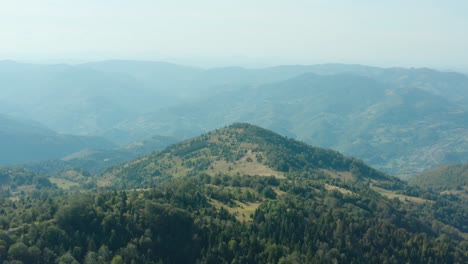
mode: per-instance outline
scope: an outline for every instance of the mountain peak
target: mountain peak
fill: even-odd
[[[248,123],[235,123],[231,125],[173,145],[158,153],[112,168],[105,173],[106,182],[111,183],[111,179],[115,179],[117,184],[122,183],[134,185],[134,187],[141,187],[150,186],[161,177],[175,177],[195,175],[201,173],[213,176],[218,175],[243,175],[272,176],[278,178],[292,177],[299,174],[310,175],[320,174],[326,177],[342,177],[339,175],[348,175],[348,179],[358,180],[389,181],[398,181],[395,179],[369,167],[359,160],[345,156],[332,150],[313,147],[299,141],[282,136],[271,131]]]

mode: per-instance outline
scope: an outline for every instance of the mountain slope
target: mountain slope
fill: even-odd
[[[259,72],[270,74],[272,73],[279,74],[286,72],[295,73],[288,78],[284,78],[284,80],[305,73],[313,73],[321,75],[336,75],[345,74],[366,77],[386,84],[395,88],[416,88],[441,97],[453,102],[466,109],[468,105],[468,76],[460,73],[439,71],[433,69],[423,68],[384,68],[361,65],[343,64],[323,64],[319,65],[310,65],[284,66],[261,69]]]
[[[168,108],[119,124],[119,128],[132,127],[132,131],[151,131],[162,134],[175,134],[181,138],[190,137],[233,122],[247,122],[256,124],[317,146],[332,148],[363,159],[370,164],[387,172],[395,174],[415,173],[439,164],[450,162],[466,162],[468,158],[466,150],[468,146],[468,112],[456,103],[426,91],[411,87],[401,88],[366,77],[346,74],[336,75],[318,75],[309,73],[284,81],[261,86],[255,88],[227,92],[201,101]]]
[[[90,69],[66,65],[44,65],[24,64],[12,62],[0,62],[0,85],[2,89],[2,96],[1,101],[6,107],[0,106],[0,112],[37,121],[56,131],[68,133],[89,135],[111,127],[122,118],[134,117],[152,105],[162,103],[165,98],[154,96],[141,89],[141,84],[134,78],[128,75],[100,72]]]
[[[360,160],[345,156],[333,150],[312,147],[304,143],[281,136],[269,130],[245,123],[236,123],[230,126],[216,130],[171,146],[160,152],[108,169],[99,177],[97,185],[101,187],[136,188],[143,189],[180,178],[192,177],[206,184],[218,184],[223,182],[233,187],[249,187],[259,181],[266,181],[270,187],[264,186],[255,190],[267,197],[276,197],[286,190],[292,189],[305,194],[316,188],[351,196],[366,197],[377,202],[383,199],[392,199],[417,208],[424,207],[431,216],[424,216],[435,218],[458,236],[467,237],[468,227],[463,219],[467,213],[464,201],[454,201],[450,209],[436,201],[443,198],[434,193],[412,187],[397,178],[378,171],[366,165]],[[214,191],[215,198],[223,204],[223,195]],[[458,207],[459,212],[451,215],[447,211]],[[231,201],[229,205],[234,207],[233,212],[243,213],[236,209],[235,202]],[[294,184],[304,184],[310,187],[302,189]],[[278,185],[285,187],[278,190]]]
[[[120,188],[111,190],[102,189],[72,193],[45,191],[34,193],[24,199],[0,199],[1,216],[0,221],[0,258],[30,262],[43,256],[49,263],[74,262],[175,263],[447,263],[465,263],[468,259],[468,227],[466,223],[467,207],[464,202],[409,186],[404,182],[373,169],[358,160],[346,157],[334,151],[312,147],[253,125],[238,123],[171,146],[164,150],[110,169],[101,176],[100,186],[109,185]]]
[[[33,65],[0,61],[0,84],[3,96],[0,100],[0,112],[38,121],[57,131],[76,134],[102,136],[121,145],[150,137],[155,134],[188,138],[234,122],[247,122],[259,125],[317,146],[331,148],[361,158],[373,166],[393,174],[415,174],[437,165],[453,162],[467,162],[468,77],[462,74],[424,69],[382,68],[359,65],[332,64],[314,65],[290,65],[258,69],[249,69],[238,67],[202,69],[159,62],[121,61],[104,61],[73,66],[67,65]]]
[[[463,164],[450,164],[444,165],[422,173],[416,175],[409,179],[410,184],[443,193],[450,194],[455,194],[468,199],[468,163]]]
[[[61,177],[68,171],[79,170],[92,174],[96,174],[107,168],[119,163],[127,162],[146,155],[152,152],[161,150],[168,146],[177,142],[176,138],[160,136],[153,136],[152,138],[145,140],[134,142],[125,146],[109,149],[87,149],[72,153],[58,160],[49,160],[23,164],[21,166],[40,173]]]
[[[399,182],[396,178],[390,177],[367,166],[361,161],[343,156],[335,151],[311,147],[303,143],[290,139],[285,138],[268,130],[248,124],[239,123],[214,131],[172,146],[161,152],[112,168],[104,173],[105,178],[102,182],[111,182],[115,185],[132,186],[137,187],[152,186],[159,177],[187,176],[202,173],[214,176],[220,173],[230,175],[249,175],[272,176],[283,178],[290,173],[310,173],[318,170],[337,175],[341,172],[352,172],[352,178],[362,178],[382,181]]]
[[[99,137],[92,137],[76,136],[60,134],[48,129],[41,125],[30,121],[19,121],[6,116],[0,115],[0,164],[9,164],[22,163],[39,160],[54,159],[60,158],[70,154],[84,149],[95,148],[100,148],[102,149],[111,148],[115,145]]]

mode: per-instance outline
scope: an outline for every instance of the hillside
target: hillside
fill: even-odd
[[[246,89],[228,92],[201,101],[163,109],[153,113],[145,115],[134,121],[129,120],[119,125],[121,129],[132,127],[134,131],[151,131],[169,135],[173,134],[183,138],[203,133],[218,126],[240,121],[252,123],[306,142],[313,145],[335,149],[350,155],[358,157],[377,168],[393,174],[405,174],[416,173],[440,164],[451,162],[466,162],[468,158],[466,150],[468,146],[468,112],[458,104],[442,97],[417,88],[397,88],[393,85],[370,78],[348,74],[334,75],[318,75],[309,73],[284,81],[260,86],[255,89]]]
[[[446,194],[455,194],[468,199],[468,163],[463,164],[449,164],[438,167],[424,172],[416,175],[409,179],[409,183],[413,185],[432,190],[438,192]]]
[[[161,136],[154,136],[148,139],[131,143],[127,145],[110,149],[88,149],[73,153],[56,160],[47,160],[22,164],[21,166],[37,172],[61,178],[65,175],[67,171],[82,171],[91,174],[98,174],[103,170],[119,163],[128,162],[132,160],[149,154],[152,152],[161,150],[168,146],[177,142],[176,138]]]
[[[318,171],[340,176],[340,172],[352,173],[348,179],[365,179],[378,181],[399,182],[396,178],[388,176],[365,165],[362,161],[344,156],[337,152],[332,150],[311,147],[304,143],[283,137],[268,130],[248,124],[238,123],[228,127],[216,130],[195,138],[174,145],[162,151],[110,169],[104,173],[105,179],[101,180],[115,186],[137,187],[152,186],[158,178],[187,176],[202,173],[212,176],[219,174],[236,175],[246,175],[273,176],[277,178],[284,178],[290,173],[310,173]]]
[[[145,91],[139,81],[128,75],[101,72],[90,69],[67,65],[44,65],[28,64],[5,61],[0,61],[0,85],[2,89],[2,97],[0,101],[0,113],[12,115],[37,121],[54,130],[63,133],[86,135],[97,135],[97,132],[110,128],[123,118],[135,117],[150,106],[156,104],[162,104],[166,98],[161,93],[157,97]]]
[[[398,88],[406,88],[411,87],[420,89],[448,100],[466,108],[468,104],[468,76],[455,72],[445,72],[427,68],[384,68],[352,64],[321,64],[317,65],[310,65],[280,66],[256,70],[260,76],[265,75],[274,75],[281,76],[288,72],[289,74],[284,80],[306,73],[312,73],[322,75],[338,75],[345,74],[366,77],[386,84]]]
[[[55,189],[57,188],[50,180],[46,175],[37,173],[33,171],[24,168],[14,167],[0,167],[0,197],[4,197],[17,196],[22,193],[28,193],[36,190],[47,189]]]
[[[398,179],[374,170],[358,160],[344,156],[335,151],[313,147],[253,125],[238,123],[171,146],[160,152],[108,169],[101,177],[97,185],[113,189],[81,190],[74,193],[62,191],[44,190],[0,200],[0,259],[11,261],[17,260],[29,263],[222,263],[389,263],[463,263],[468,260],[468,227],[466,223],[467,208],[466,203],[407,185]]]
[[[235,122],[249,122],[314,145],[334,149],[359,158],[379,169],[392,174],[415,174],[441,164],[467,162],[468,80],[467,76],[453,72],[445,72],[422,68],[383,68],[360,65],[333,64],[311,65],[288,65],[256,69],[233,67],[203,69],[162,62],[112,60],[76,65],[39,65],[18,63],[7,61],[0,62],[0,83],[4,95],[0,100],[0,112],[37,121],[56,131],[75,134],[101,136],[120,145],[148,138],[155,134],[183,138],[189,138]]]
[[[105,149],[114,147],[114,144],[102,138],[96,137],[77,136],[61,134],[55,132],[35,122],[15,119],[0,114],[0,165],[24,163],[38,160],[57,159],[81,150],[94,148]]]

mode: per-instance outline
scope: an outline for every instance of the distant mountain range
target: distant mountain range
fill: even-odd
[[[0,114],[0,165],[29,162],[36,160],[41,160],[56,159],[84,149],[106,149],[114,147],[114,144],[102,138],[86,136],[77,136],[61,134],[55,132],[37,123],[31,121],[17,120]]]
[[[192,136],[214,128],[219,124],[225,125],[240,120],[260,125],[291,137],[303,140],[313,145],[336,149],[363,159],[378,168],[394,174],[413,173],[441,164],[452,162],[463,162],[468,160],[468,112],[458,103],[426,91],[411,87],[397,89],[392,85],[369,78],[350,74],[328,75],[318,75],[309,73],[284,81],[260,86],[255,88],[219,94],[197,102],[171,107],[142,116],[136,120],[130,120],[119,125],[121,129],[131,127],[133,131],[151,131],[158,134],[176,135],[182,137]]]
[[[108,61],[89,63],[74,66],[64,65],[32,65],[5,61],[0,63],[0,83],[3,95],[0,99],[0,112],[19,117],[35,120],[56,131],[73,134],[101,136],[120,145],[160,135],[188,138],[234,122],[250,122],[317,146],[332,148],[360,158],[378,168],[394,174],[411,174],[449,162],[468,162],[468,77],[462,74],[428,69],[381,68],[358,65],[330,64],[305,66],[297,65],[255,69],[236,67],[205,69],[182,66],[162,62]]]
[[[63,175],[70,171],[74,171],[78,170],[87,173],[96,174],[107,168],[117,164],[127,162],[132,160],[163,149],[168,146],[177,142],[176,138],[160,136],[153,136],[152,138],[145,140],[134,142],[125,146],[108,149],[86,149],[70,154],[59,159],[46,160],[35,162],[30,162],[25,164],[21,164],[21,166],[39,173],[57,176]]]

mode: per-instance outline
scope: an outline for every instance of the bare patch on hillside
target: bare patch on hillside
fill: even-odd
[[[463,199],[468,200],[468,187],[466,186],[464,186],[462,190],[447,190],[440,192],[440,194],[445,195],[454,195],[462,198]]]
[[[401,194],[398,194],[392,191],[384,189],[380,187],[375,186],[371,186],[372,189],[385,196],[390,199],[394,198],[398,198],[401,202],[408,203],[422,204],[429,203],[433,203],[433,201],[417,197],[414,197]]]
[[[237,174],[242,175],[246,174],[247,175],[270,176],[273,176],[277,178],[285,178],[284,173],[276,171],[259,162],[256,155],[263,155],[260,153],[253,153],[250,149],[242,158],[234,162],[230,162],[223,160],[216,161],[212,162],[210,168],[206,172],[210,175],[214,176],[218,173],[223,173],[233,175]]]
[[[355,193],[351,191],[337,186],[325,184],[325,189],[327,189],[329,191],[335,190],[341,193],[348,195],[354,195]]]
[[[273,176],[279,178],[285,178],[283,174],[280,172],[275,171],[268,167],[262,164],[251,162],[227,162],[223,160],[219,160],[221,161],[216,161],[212,163],[210,168],[206,172],[210,175],[214,176],[218,173],[223,173],[233,175],[237,174],[242,175],[246,174],[247,175],[270,176]]]
[[[51,177],[53,178],[49,178],[49,181],[54,184],[56,184],[59,188],[67,190],[70,189],[74,187],[78,187],[79,185],[79,184],[69,180],[60,178],[55,178]]]
[[[112,179],[116,178],[115,177],[114,175],[107,174],[105,178],[98,180],[96,185],[99,187],[107,187],[111,185]]]
[[[274,188],[273,189],[277,196],[281,197],[287,194],[286,193],[286,192],[283,191],[276,187]]]
[[[254,220],[249,216],[254,214],[255,210],[261,205],[261,202],[257,202],[245,203],[239,201],[235,201],[236,205],[236,206],[232,207],[212,198],[209,202],[219,211],[222,207],[227,210],[230,214],[234,215],[237,220],[241,222],[250,222]]]

